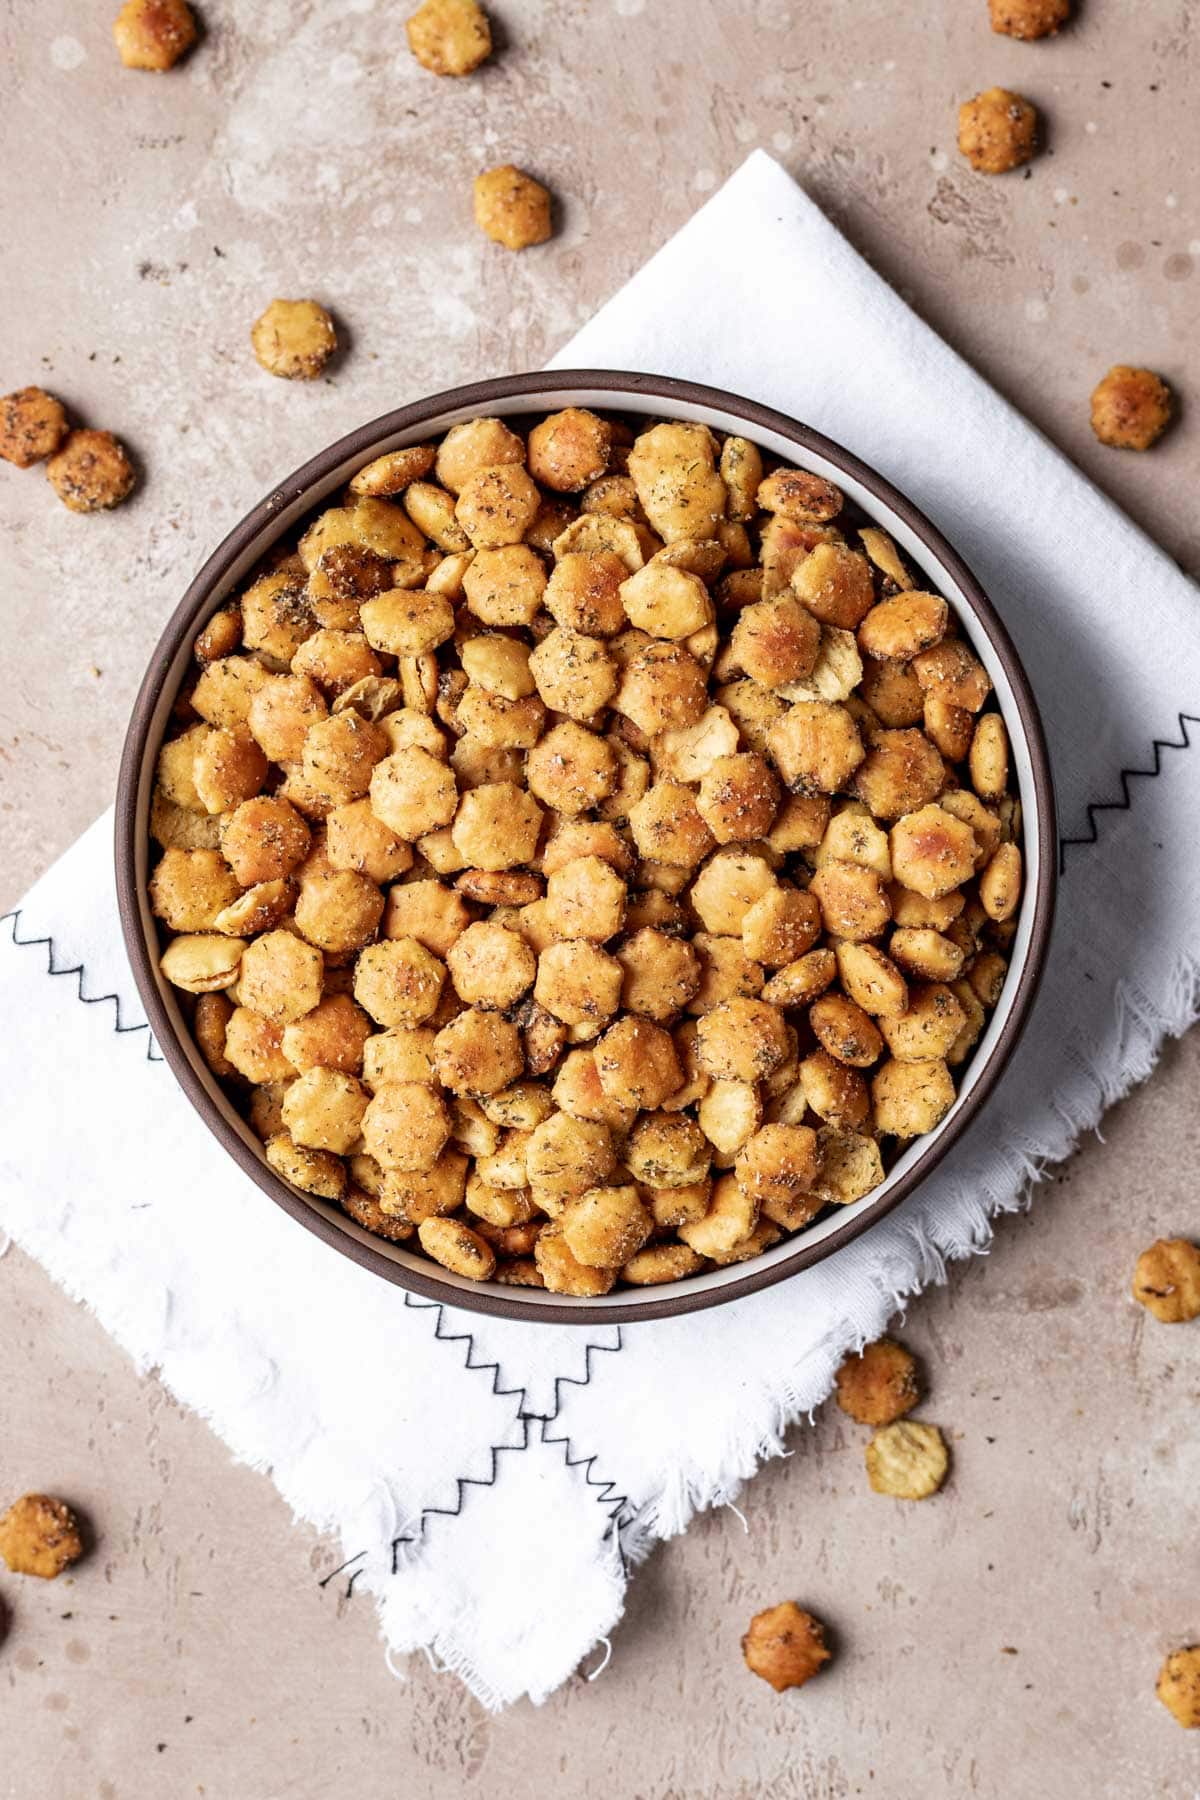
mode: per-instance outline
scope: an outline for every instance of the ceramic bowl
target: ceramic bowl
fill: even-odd
[[[980,1112],[1021,1036],[1044,964],[1052,922],[1056,869],[1053,789],[1044,736],[1032,691],[1003,624],[970,570],[929,520],[881,475],[827,438],[781,413],[726,392],[668,378],[611,371],[577,370],[496,378],[438,394],[382,416],[334,443],[262,499],[214,552],[187,589],[151,660],[134,707],[120,771],[116,811],[116,867],[122,922],[133,972],[161,1053],[207,1126],[264,1194],[334,1250],[400,1287],[458,1306],[522,1320],[590,1325],[661,1318],[722,1304],[763,1289],[833,1254],[872,1227],[924,1181]],[[769,452],[832,479],[867,516],[887,530],[927,583],[950,601],[965,636],[988,670],[1010,740],[1013,777],[1023,806],[1025,886],[1005,987],[969,1062],[961,1069],[957,1101],[936,1130],[903,1149],[880,1186],[852,1206],[830,1209],[810,1226],[747,1263],[717,1269],[664,1287],[616,1290],[600,1299],[576,1300],[536,1289],[462,1280],[425,1257],[365,1232],[336,1207],[293,1189],[270,1168],[257,1141],[207,1068],[190,1035],[175,994],[158,972],[159,938],[146,896],[149,856],[148,816],[156,758],[200,628],[243,582],[261,558],[313,510],[332,500],[360,467],[386,451],[438,436],[456,423],[482,413],[518,419],[571,405],[695,421],[749,437]]]

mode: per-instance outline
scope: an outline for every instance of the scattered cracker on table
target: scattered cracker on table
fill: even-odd
[[[338,346],[334,320],[325,308],[313,299],[290,300],[274,299],[250,330],[252,345],[257,362],[269,373],[288,380],[314,380],[320,375]]]
[[[1032,41],[1055,35],[1069,21],[1071,13],[1071,0],[989,0],[990,23],[993,31],[1023,41]]]
[[[126,0],[113,24],[113,34],[122,63],[128,68],[156,72],[169,71],[192,47],[198,39],[197,21],[185,0]]]
[[[493,241],[512,251],[517,251],[546,242],[552,236],[552,203],[549,191],[539,182],[511,163],[486,170],[476,177],[474,185],[474,214],[477,225]]]
[[[959,111],[958,148],[976,172],[993,175],[1006,173],[1029,162],[1038,146],[1038,116],[1035,107],[1020,95],[1000,87],[991,87],[962,104]]]
[[[948,1473],[949,1457],[942,1434],[937,1427],[921,1422],[901,1419],[876,1431],[864,1450],[870,1486],[878,1493],[906,1500],[920,1500],[929,1497],[941,1487]]]
[[[1158,1240],[1141,1253],[1137,1261],[1132,1288],[1133,1297],[1162,1323],[1188,1322],[1200,1315],[1200,1248],[1184,1238]]]
[[[422,67],[439,76],[462,77],[472,73],[492,52],[492,37],[487,15],[475,0],[424,0],[424,4],[406,22],[406,31],[411,52]]]
[[[1114,365],[1096,386],[1091,397],[1091,420],[1093,432],[1107,446],[1143,452],[1157,442],[1171,421],[1173,410],[1173,396],[1167,384],[1152,370],[1127,365]]]
[[[812,1615],[790,1600],[755,1614],[742,1641],[743,1657],[748,1668],[779,1692],[802,1686],[822,1669],[831,1659],[824,1626]]]
[[[65,409],[55,397],[36,386],[30,386],[0,398],[0,457],[24,470],[50,457],[58,448],[68,429]]]
[[[890,1425],[910,1411],[921,1398],[915,1360],[903,1346],[885,1336],[867,1345],[862,1351],[846,1357],[836,1375],[836,1398],[840,1408],[859,1423],[877,1427]]]
[[[1159,1674],[1156,1686],[1156,1695],[1183,1728],[1200,1729],[1200,1645],[1191,1645],[1172,1652],[1165,1659]]]
[[[62,502],[72,512],[86,514],[113,509],[127,498],[137,483],[136,470],[123,444],[111,431],[76,429],[70,431],[46,464],[46,476]]]
[[[0,1519],[0,1556],[11,1571],[44,1579],[54,1579],[83,1555],[83,1545],[77,1519],[69,1507],[61,1500],[40,1493],[29,1493],[17,1500]]]

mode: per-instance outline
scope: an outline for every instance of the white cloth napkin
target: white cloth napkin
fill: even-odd
[[[122,951],[112,890],[109,819],[100,820],[36,886],[2,928],[0,1082],[10,1126],[0,1137],[0,1224],[96,1313],[132,1356],[211,1422],[237,1457],[268,1471],[297,1514],[340,1537],[348,1563],[334,1580],[374,1594],[393,1650],[428,1646],[490,1706],[547,1695],[620,1618],[628,1569],[700,1508],[731,1497],[792,1422],[822,1400],[845,1348],[878,1333],[901,1299],[989,1240],[992,1215],[1022,1203],[1032,1179],[1151,1067],[1163,1034],[1181,1032],[1196,1015],[1200,966],[1200,769],[1186,742],[1200,727],[1200,595],[1173,565],[914,316],[767,157],[758,153],[558,357],[558,363],[653,370],[728,386],[824,429],[904,488],[962,551],[1005,618],[1034,681],[1048,727],[1066,847],[1058,926],[1042,998],[1010,1071],[981,1119],[924,1188],[871,1234],[819,1267],[739,1304],[677,1321],[588,1332],[487,1321],[407,1297],[333,1254],[264,1199],[208,1136],[154,1053]]]

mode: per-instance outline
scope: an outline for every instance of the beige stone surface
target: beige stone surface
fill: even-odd
[[[104,6],[10,0],[0,9],[1,390],[41,380],[84,421],[124,435],[145,471],[138,498],[115,516],[81,520],[62,509],[39,473],[0,468],[5,710],[0,730],[0,903],[11,901],[109,800],[128,704],[164,619],[207,550],[276,479],[362,419],[445,384],[542,362],[756,144],[775,152],[915,306],[1194,572],[1200,567],[1196,406],[1150,457],[1105,452],[1089,436],[1087,394],[1112,361],[1144,361],[1195,394],[1200,222],[1194,179],[1197,16],[1183,0],[1085,0],[1077,28],[1042,46],[992,38],[983,0],[859,1],[507,0],[499,57],[470,83],[440,83],[411,64],[393,0],[210,0],[203,44],[171,77],[128,74],[116,64]],[[1200,1635],[1196,1560],[1200,1327],[1158,1328],[1124,1297],[1136,1251],[1156,1234],[1194,1230],[1200,1047],[1193,1035],[1022,1217],[1002,1224],[995,1249],[914,1308],[904,1334],[925,1361],[931,1417],[952,1436],[954,1476],[942,1496],[909,1509],[867,1491],[858,1429],[831,1411],[747,1491],[748,1536],[729,1511],[702,1520],[639,1575],[604,1677],[491,1721],[457,1684],[413,1659],[400,1685],[385,1671],[370,1605],[317,1587],[335,1549],[292,1523],[267,1478],[242,1469],[15,1250],[0,1265],[0,1495],[41,1485],[85,1507],[97,1537],[90,1560],[52,1587],[0,1574],[0,1795],[5,1800],[158,1800],[162,1795],[318,1800],[346,1786],[364,1797],[593,1794],[667,1800],[1112,1796],[1116,1800],[1200,1793],[1200,1746],[1174,1726],[1151,1693],[1161,1654]],[[993,82],[1020,88],[1045,111],[1049,149],[1029,174],[992,182],[964,170],[953,147],[956,102]],[[738,1639],[751,1612],[792,1594],[835,1630],[838,1662],[802,1693],[778,1699],[739,1668]],[[336,313],[347,351],[314,386],[275,382],[253,364],[248,327],[274,294],[318,296]],[[560,235],[517,260],[477,237],[470,220],[470,177],[509,159],[548,179],[559,199]]]

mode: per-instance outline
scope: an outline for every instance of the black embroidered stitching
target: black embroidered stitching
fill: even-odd
[[[437,1314],[434,1330],[435,1340],[446,1343],[464,1343],[468,1346],[464,1367],[473,1372],[492,1372],[492,1394],[497,1397],[520,1397],[523,1401],[526,1391],[523,1386],[500,1387],[501,1370],[498,1361],[474,1362],[474,1335],[470,1331],[454,1332],[444,1332],[442,1328],[446,1309],[442,1302],[420,1299],[406,1291],[403,1297],[405,1306],[410,1309],[424,1311],[434,1310]],[[519,1410],[517,1417],[525,1416]]]
[[[461,1514],[467,1487],[491,1487],[497,1480],[500,1454],[507,1452],[521,1452],[528,1448],[529,1439],[528,1424],[520,1403],[525,1400],[524,1386],[502,1387],[499,1361],[474,1361],[475,1346],[473,1334],[468,1332],[443,1331],[446,1307],[440,1302],[418,1299],[406,1291],[403,1304],[409,1309],[435,1312],[434,1340],[449,1344],[462,1343],[467,1346],[464,1367],[471,1372],[491,1373],[491,1391],[494,1396],[516,1398],[519,1402],[513,1421],[520,1425],[522,1434],[520,1443],[500,1443],[489,1446],[490,1470],[486,1477],[455,1477],[456,1491],[454,1503],[450,1506],[431,1505],[423,1508],[412,1532],[399,1534],[390,1541],[392,1574],[398,1571],[399,1552],[402,1545],[419,1542],[424,1535],[428,1520],[434,1517],[456,1517]]]
[[[619,1534],[623,1522],[622,1515],[631,1503],[627,1494],[617,1492],[617,1482],[593,1475],[592,1470],[598,1459],[598,1453],[572,1457],[571,1439],[566,1435],[552,1437],[547,1434],[547,1420],[541,1420],[541,1438],[544,1445],[562,1448],[565,1466],[571,1469],[583,1468],[585,1484],[597,1490],[595,1498],[600,1506],[608,1511],[609,1521],[603,1536],[613,1536],[624,1567]]]
[[[561,1388],[566,1385],[585,1387],[590,1384],[593,1376],[591,1362],[592,1352],[619,1354],[623,1347],[622,1329],[617,1325],[615,1344],[588,1343],[585,1347],[585,1373],[582,1378],[566,1375],[556,1377],[554,1383],[554,1399],[553,1410],[547,1414],[523,1412],[522,1417],[549,1423],[557,1419],[562,1405]]]
[[[1154,739],[1151,746],[1154,758],[1153,767],[1146,769],[1121,769],[1119,778],[1122,796],[1120,800],[1092,803],[1087,805],[1088,832],[1078,837],[1060,839],[1060,874],[1065,870],[1067,849],[1097,844],[1099,838],[1098,815],[1108,812],[1122,812],[1131,810],[1132,798],[1129,783],[1135,779],[1156,779],[1162,772],[1162,752],[1169,750],[1187,750],[1193,747],[1188,727],[1192,725],[1200,726],[1200,715],[1191,715],[1180,711],[1177,722],[1181,735],[1180,741],[1169,739]]]
[[[565,1445],[568,1467],[584,1466],[586,1483],[603,1491],[596,1497],[604,1502],[615,1490],[616,1483],[596,1481],[589,1472],[597,1457],[570,1459],[568,1439],[546,1439],[546,1426],[558,1417],[563,1402],[561,1390],[564,1385],[587,1387],[593,1378],[592,1356],[594,1352],[619,1353],[624,1344],[620,1327],[616,1327],[616,1344],[589,1343],[585,1346],[584,1377],[565,1375],[555,1377],[553,1410],[547,1415],[528,1410],[526,1386],[501,1387],[501,1368],[497,1361],[474,1361],[475,1341],[471,1331],[443,1331],[446,1309],[441,1302],[419,1299],[405,1292],[404,1303],[409,1309],[435,1312],[434,1338],[443,1343],[466,1343],[465,1369],[491,1374],[491,1392],[497,1397],[519,1397],[516,1420],[522,1427],[522,1442],[495,1444],[489,1447],[491,1465],[488,1477],[457,1477],[455,1503],[450,1507],[432,1506],[423,1508],[412,1533],[399,1535],[391,1541],[392,1573],[397,1572],[399,1551],[402,1544],[417,1542],[424,1536],[427,1520],[433,1517],[458,1517],[461,1513],[467,1487],[488,1487],[497,1481],[499,1456],[506,1452],[522,1452],[530,1448],[530,1423],[539,1423],[543,1442]],[[622,1494],[613,1512],[618,1516],[628,1499]],[[610,1518],[609,1530],[613,1530],[614,1518]]]
[[[461,1516],[468,1487],[492,1487],[498,1479],[499,1459],[505,1453],[522,1453],[531,1447],[530,1425],[536,1422],[540,1428],[540,1441],[563,1449],[567,1468],[583,1468],[585,1483],[596,1490],[596,1500],[610,1512],[604,1538],[613,1535],[623,1572],[625,1565],[619,1533],[622,1513],[629,1504],[628,1496],[617,1492],[617,1484],[592,1475],[597,1455],[572,1457],[569,1437],[549,1438],[545,1428],[557,1419],[563,1403],[562,1388],[567,1385],[587,1387],[593,1379],[592,1353],[596,1352],[619,1353],[624,1344],[620,1327],[616,1327],[617,1342],[613,1344],[589,1343],[585,1346],[584,1377],[566,1375],[555,1377],[553,1411],[543,1415],[526,1408],[527,1390],[524,1385],[501,1387],[502,1372],[498,1361],[474,1361],[475,1341],[471,1331],[444,1331],[446,1307],[441,1302],[419,1299],[405,1292],[403,1305],[412,1310],[435,1312],[434,1332],[435,1341],[467,1345],[464,1367],[472,1372],[491,1373],[491,1392],[498,1397],[516,1397],[520,1402],[514,1420],[521,1425],[522,1437],[519,1443],[500,1443],[489,1446],[490,1469],[486,1477],[455,1477],[455,1499],[450,1506],[431,1505],[423,1508],[412,1531],[398,1534],[390,1540],[391,1574],[399,1573],[401,1547],[422,1541],[430,1519]],[[318,1581],[321,1587],[369,1554],[364,1548]],[[350,1574],[343,1597],[351,1597],[355,1581],[363,1571],[360,1567]]]
[[[157,1050],[147,1021],[129,1025],[122,1022],[121,999],[115,992],[91,997],[83,992],[85,969],[84,963],[63,967],[55,967],[53,939],[49,936],[26,938],[18,937],[17,924],[22,915],[19,908],[0,916],[0,923],[10,922],[12,943],[18,948],[45,947],[47,951],[47,974],[54,977],[75,975],[77,979],[77,999],[85,1005],[101,1005],[111,1002],[114,1008],[114,1029],[117,1034],[133,1034],[143,1031],[148,1033],[147,1060],[160,1064],[164,1060]]]
[[[489,1447],[490,1469],[488,1476],[483,1478],[470,1476],[456,1478],[456,1494],[454,1504],[447,1507],[432,1505],[423,1508],[413,1533],[399,1535],[391,1540],[392,1574],[398,1573],[398,1553],[401,1545],[419,1542],[425,1533],[428,1520],[434,1517],[457,1517],[461,1514],[466,1491],[470,1487],[489,1487],[495,1485],[498,1475],[499,1456],[506,1452],[523,1452],[529,1448],[529,1423],[518,1414],[516,1422],[521,1425],[522,1437],[519,1443],[493,1445]]]
[[[363,1550],[343,1562],[318,1581],[317,1586],[323,1589],[327,1584],[343,1571],[366,1556],[367,1552]],[[348,1580],[344,1598],[350,1598],[353,1591],[354,1584],[363,1571],[359,1569],[355,1569]]]

